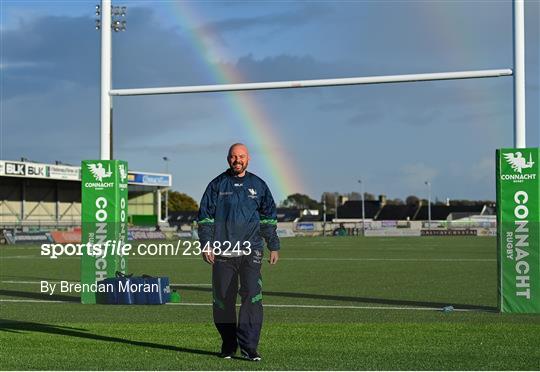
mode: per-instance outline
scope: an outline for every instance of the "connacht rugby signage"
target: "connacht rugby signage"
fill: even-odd
[[[524,149],[505,149],[497,150],[497,208],[499,289],[499,310],[503,312],[516,313],[540,313],[540,228],[540,148],[526,148]]]
[[[84,288],[91,288],[94,283],[109,277],[114,277],[117,270],[125,273],[127,268],[126,257],[120,255],[117,248],[127,241],[127,207],[128,203],[127,162],[116,160],[104,161],[102,160],[82,161],[82,243],[89,243],[95,246],[99,245],[99,252],[96,248],[92,253],[85,250],[81,260],[81,282],[83,290],[81,294],[81,302],[87,304],[96,303],[96,293],[91,290],[85,292]]]

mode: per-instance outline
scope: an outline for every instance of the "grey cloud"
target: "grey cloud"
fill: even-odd
[[[331,12],[331,8],[321,5],[312,5],[310,6],[304,6],[298,9],[293,9],[289,11],[251,17],[237,17],[208,23],[200,27],[199,32],[225,33],[241,31],[255,27],[268,26],[283,31],[288,28],[295,28],[310,22]]]
[[[8,99],[17,95],[33,92],[41,92],[59,85],[66,81],[76,81],[83,85],[92,85],[97,81],[99,72],[98,55],[98,33],[94,30],[89,18],[79,17],[75,18],[67,17],[41,17],[25,23],[20,28],[2,31],[3,48],[2,52],[3,62],[7,66],[3,68],[2,83],[4,87],[4,99]],[[77,35],[77,42],[73,44],[73,35]]]
[[[3,109],[2,153],[13,159],[22,155],[46,160],[59,155],[64,161],[77,162],[72,156],[92,157],[98,147],[99,129],[99,34],[93,28],[91,18],[43,17],[29,22],[24,29],[10,30],[3,35],[5,42],[5,63],[2,67],[2,81],[5,103]],[[209,66],[192,48],[188,41],[174,31],[160,28],[151,11],[135,8],[130,13],[128,31],[114,36],[113,86],[117,88],[215,83],[209,73],[216,66]],[[181,135],[187,130],[191,133],[200,133],[210,125],[228,125],[219,118],[229,104],[224,95],[205,94],[196,96],[122,97],[114,99],[114,129],[115,145],[119,151],[125,151],[133,143],[167,142],[167,137]],[[322,70],[326,67],[312,57],[280,56],[258,60],[249,55],[238,60],[234,67],[246,71],[247,79],[256,80],[282,78],[303,78]],[[141,147],[148,152],[162,152],[163,145]],[[23,133],[42,133],[38,136],[30,136]],[[180,151],[174,147],[166,151]],[[57,143],[62,143],[62,148],[58,149]]]
[[[208,143],[177,142],[165,145],[159,144],[152,145],[131,143],[129,146],[124,145],[119,148],[119,150],[129,153],[137,153],[141,152],[146,153],[156,153],[171,155],[169,154],[183,155],[212,153],[225,154],[226,150],[234,140],[230,139],[230,140]]]
[[[68,81],[85,86],[99,86],[99,33],[94,29],[92,17],[56,17],[48,16],[36,18],[25,23],[23,28],[4,30],[2,35],[3,47],[3,70],[4,98],[8,98],[27,92],[42,91],[55,86],[60,82]],[[202,60],[195,57],[193,53],[186,53],[185,49],[190,47],[189,42],[171,31],[160,28],[151,9],[135,8],[130,11],[127,32],[113,35],[113,86],[118,87],[158,86],[166,84],[195,84],[200,74]]]
[[[85,17],[41,17],[25,23],[23,28],[2,31],[3,51],[2,79],[3,97],[0,144],[2,157],[17,158],[23,155],[45,161],[62,160],[76,163],[82,158],[96,157],[99,144],[99,33],[94,30],[92,19]],[[153,15],[136,9],[130,13],[130,20],[135,24],[125,33],[113,36],[115,63],[113,73],[115,87],[162,85],[167,81],[182,81],[195,82],[199,60],[184,56],[178,45],[178,35],[153,26]],[[215,114],[207,108],[211,107],[216,98],[208,95],[197,99],[185,96],[181,98],[175,97],[146,98],[143,105],[137,98],[115,98],[114,132],[117,145],[139,138],[147,138],[170,131],[177,132],[183,128],[202,127],[202,123]]]
[[[256,59],[251,55],[247,55],[239,58],[234,67],[237,71],[242,71],[242,76],[249,81],[269,81],[298,80],[322,78],[330,74],[331,69],[331,65],[320,61],[309,55],[300,56],[292,55],[282,55],[275,56]]]

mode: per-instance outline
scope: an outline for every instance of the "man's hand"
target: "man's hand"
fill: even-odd
[[[279,259],[279,252],[277,251],[270,251],[270,257],[268,261],[271,265],[275,265]]]
[[[214,254],[211,252],[203,252],[203,260],[209,264],[214,264]]]

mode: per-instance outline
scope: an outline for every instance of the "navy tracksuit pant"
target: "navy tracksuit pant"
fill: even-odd
[[[216,256],[212,269],[213,301],[213,315],[215,324],[223,340],[222,352],[228,352],[235,351],[238,345],[243,349],[256,350],[258,345],[263,318],[261,265],[264,252],[257,250],[253,250],[250,255],[235,257]],[[236,301],[238,292],[241,297],[241,303],[238,320],[236,316]]]

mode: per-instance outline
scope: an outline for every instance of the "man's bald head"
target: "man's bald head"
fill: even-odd
[[[248,152],[247,146],[242,143],[233,143],[229,148],[228,155],[230,155],[233,151],[234,149],[235,151],[237,147],[239,149],[237,150],[241,150],[245,151],[245,153],[249,155],[249,150]]]
[[[231,170],[236,176],[243,177],[249,163],[250,158],[247,146],[241,143],[236,143],[231,145],[228,152],[227,160],[229,164]]]

